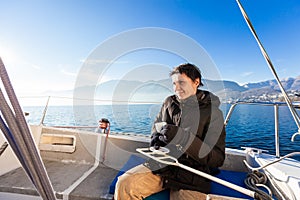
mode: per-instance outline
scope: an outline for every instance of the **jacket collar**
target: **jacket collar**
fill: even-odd
[[[220,105],[220,101],[218,97],[208,91],[198,89],[195,95],[193,95],[183,100],[179,99],[176,95],[173,95],[172,98],[177,104],[191,105],[195,105],[195,103],[199,104],[199,106],[203,106],[207,105],[212,104],[216,106],[218,106]]]

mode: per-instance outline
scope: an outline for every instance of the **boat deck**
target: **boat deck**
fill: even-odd
[[[149,142],[144,136],[120,135],[116,135],[110,134],[107,144],[107,152],[103,151],[105,139],[105,135],[86,132],[80,132],[72,130],[59,129],[55,128],[41,127],[32,127],[34,133],[42,132],[42,134],[34,134],[37,141],[43,141],[38,143],[41,155],[54,190],[56,194],[57,199],[70,200],[111,200],[113,196],[109,193],[110,185],[122,167],[129,159],[131,155],[136,154],[141,155],[136,152],[136,148],[140,148],[147,147]],[[22,168],[15,169],[10,166],[7,171],[0,176],[0,199],[7,199],[9,194],[20,194],[34,196],[38,196],[37,192]],[[240,172],[245,172],[245,167],[242,161],[246,158],[240,151],[227,149],[226,159],[222,169]],[[52,140],[47,141],[38,138],[45,136],[57,139],[62,139],[67,136],[76,137],[76,140],[70,140],[77,147],[71,152],[67,151],[73,146],[64,142],[57,144],[57,140],[53,140],[55,143],[50,143]],[[0,158],[0,163],[4,164],[7,162],[6,157],[13,158],[13,153],[9,147]],[[63,146],[65,151],[58,151],[57,146]],[[218,197],[214,199],[227,199],[224,196]],[[98,162],[104,160],[103,154],[105,157],[105,163]],[[57,148],[48,149],[49,146]],[[17,197],[11,199],[17,199],[22,199]],[[229,199],[233,199],[231,196]],[[14,164],[9,165],[14,166]]]
[[[87,177],[80,182],[76,182],[80,177],[86,175],[84,174],[94,166],[82,164],[66,163],[54,161],[45,161],[44,162],[51,181],[56,192],[56,197],[63,200],[63,194],[68,191],[72,188],[75,187],[69,194],[69,200],[101,200],[112,199],[112,195],[108,194],[109,186],[111,182],[118,172],[118,171],[100,164]],[[21,167],[16,169],[1,176],[0,177],[0,192],[18,193],[32,195],[38,195],[33,185]],[[78,183],[77,187],[72,184]]]

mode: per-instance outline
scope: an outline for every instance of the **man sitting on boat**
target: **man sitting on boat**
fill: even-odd
[[[156,119],[153,126],[150,146],[154,149],[160,150],[161,146],[170,150],[169,155],[177,158],[179,162],[183,164],[206,173],[211,173],[211,169],[222,166],[225,158],[225,134],[223,114],[219,108],[220,102],[218,97],[207,91],[198,89],[199,86],[203,86],[201,79],[201,72],[195,65],[189,63],[176,66],[170,74],[173,83],[173,87],[175,94],[166,98]],[[118,178],[114,198],[115,200],[136,199],[143,199],[150,195],[161,191],[165,189],[170,189],[170,199],[206,199],[205,193],[210,193],[210,181],[202,177],[175,166],[168,166],[160,164],[153,160],[151,160],[146,163],[133,168]]]

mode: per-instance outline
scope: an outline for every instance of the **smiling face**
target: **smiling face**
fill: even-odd
[[[187,98],[191,96],[196,94],[197,90],[198,87],[200,82],[199,78],[195,79],[195,81],[194,81],[185,74],[184,73],[180,74],[181,73],[176,73],[171,76],[173,85],[173,89],[178,98],[182,100]]]

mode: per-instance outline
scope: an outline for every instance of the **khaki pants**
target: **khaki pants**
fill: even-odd
[[[161,177],[152,173],[148,168],[143,165],[138,165],[128,171],[118,178],[115,191],[114,200],[141,200],[155,193],[159,192],[163,190],[162,185],[162,181]],[[206,200],[207,195],[199,192],[187,190],[181,190],[177,191],[170,191],[170,199],[173,200]]]

